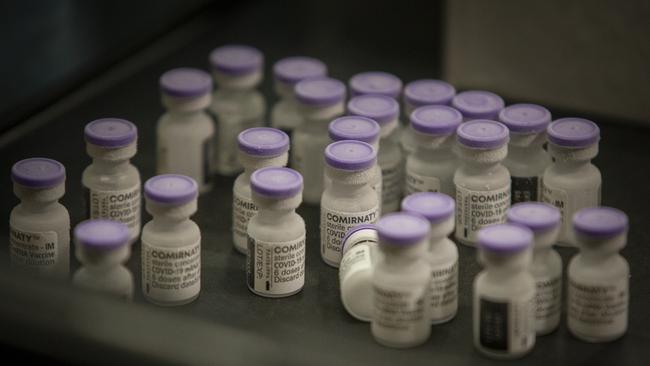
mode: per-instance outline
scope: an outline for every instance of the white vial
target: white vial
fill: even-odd
[[[66,171],[62,164],[54,160],[43,158],[28,158],[14,164],[11,171],[14,193],[21,201],[11,212],[9,221],[10,231],[9,246],[11,266],[33,272],[63,278],[68,276],[69,268],[70,217],[66,208],[57,201],[65,194]]]
[[[552,332],[558,327],[560,320],[562,305],[562,260],[559,254],[552,247],[556,242],[559,232],[561,215],[558,209],[547,204],[535,202],[526,202],[513,205],[507,212],[508,222],[528,227],[533,233],[533,259],[530,271],[534,278],[536,285],[536,305],[535,326],[537,335],[544,335]]]
[[[379,151],[380,126],[373,120],[368,118],[357,116],[344,116],[336,119],[329,124],[328,130],[331,141],[334,142],[345,140],[353,140],[365,142],[371,145],[377,151]],[[371,172],[372,176],[369,183],[371,187],[377,194],[380,209],[381,209],[382,189],[382,177],[381,170],[376,163]],[[331,184],[331,180],[325,174],[325,185],[326,189]]]
[[[467,245],[475,245],[477,232],[484,226],[506,222],[506,212],[510,205],[510,176],[508,170],[500,163],[507,156],[508,130],[506,126],[498,122],[486,120],[474,120],[460,125],[457,131],[457,150],[462,162],[454,176],[454,181],[456,188],[456,231],[455,236],[460,243]]]
[[[403,200],[401,205],[402,211],[422,215],[430,222],[430,234],[428,256],[428,260],[430,267],[430,286],[427,304],[430,319],[433,324],[439,324],[449,321],[455,317],[458,307],[458,247],[447,237],[454,231],[455,217],[455,203],[452,197],[442,193],[422,192],[409,195]]]
[[[215,133],[214,120],[205,112],[211,101],[212,81],[210,75],[202,70],[187,68],[179,68],[165,72],[160,79],[160,87],[162,95],[162,102],[167,111],[159,120],[157,126],[157,174],[180,174],[188,176],[197,181],[201,193],[208,192],[212,187],[212,173],[210,167],[213,156],[213,137]]]
[[[431,331],[431,323],[426,304],[428,296],[431,276],[430,267],[425,259],[429,243],[429,223],[422,216],[409,213],[392,213],[382,217],[377,223],[380,254],[373,272],[373,296],[374,310],[371,323],[371,332],[376,341],[386,346],[397,348],[413,347],[422,344],[429,338]]]
[[[533,104],[515,104],[502,109],[499,115],[499,121],[506,125],[510,132],[508,154],[503,164],[509,171],[511,175],[511,204],[530,201],[542,201],[542,180],[545,169],[550,165],[551,161],[550,157],[543,147],[546,141],[546,130],[551,120],[551,113],[544,107]]]
[[[450,105],[452,100],[456,93],[455,88],[450,84],[440,80],[432,79],[420,79],[409,83],[404,87],[403,97],[404,115],[408,121],[411,114],[418,107],[433,105]],[[406,156],[412,153],[416,147],[415,137],[412,129],[405,128],[400,137],[400,144]]]
[[[381,95],[361,95],[353,98],[347,103],[348,114],[365,117],[375,120],[379,124],[381,129],[380,136],[380,147],[378,153],[378,164],[382,172],[382,202],[381,212],[384,214],[398,210],[402,192],[402,188],[404,180],[403,175],[403,155],[397,142],[391,136],[399,125],[398,117],[399,115],[399,105],[396,100],[390,97]]]
[[[256,88],[263,79],[263,72],[264,60],[263,55],[258,49],[243,45],[227,45],[218,48],[211,52],[209,58],[217,88],[213,95],[212,102],[209,108],[216,120],[217,130],[216,135],[216,145],[213,158],[215,171],[223,175],[232,175],[243,170],[237,159],[237,152],[236,137],[242,131],[249,128],[263,126],[266,113],[266,103],[264,97]]]
[[[132,300],[134,289],[134,280],[132,274],[123,264],[129,259],[131,248],[129,241],[129,229],[124,223],[101,219],[99,220],[87,220],[77,225],[74,230],[75,252],[77,259],[84,265],[76,271],[73,277],[73,284],[79,287],[108,294],[126,300]]]
[[[199,296],[201,285],[201,233],[197,224],[189,218],[197,211],[198,184],[188,176],[168,174],[155,176],[145,182],[144,191],[147,212],[154,218],[144,226],[141,241],[142,292],[145,298],[155,304],[165,306],[183,305],[193,301]]]
[[[274,166],[281,167],[287,165],[290,139],[285,133],[277,129],[264,127],[257,127],[242,131],[238,136],[239,158],[241,164],[244,168],[244,172],[238,176],[233,185],[232,221],[233,242],[234,248],[244,255],[247,251],[247,227],[249,219],[258,211],[252,199],[250,184],[251,174],[258,169]]]
[[[440,192],[453,197],[455,196],[454,174],[460,163],[453,149],[455,142],[454,136],[457,128],[462,123],[462,115],[451,106],[421,106],[410,115],[410,125],[411,135],[415,144],[415,150],[407,156],[405,174],[405,194],[407,195],[418,192]]]
[[[377,230],[375,224],[362,224],[351,228],[343,239],[343,256],[340,263],[339,272],[340,294],[342,303],[347,312],[356,319],[367,322],[371,321],[373,312],[372,279],[372,275],[377,253]]]
[[[108,219],[124,223],[128,226],[130,234],[130,243],[136,242],[140,234],[141,222],[141,184],[139,170],[130,163],[130,159],[137,153],[137,127],[132,123],[123,119],[111,118],[106,118],[90,122],[85,127],[86,151],[93,161],[82,173],[82,183],[86,191],[88,219]]]
[[[326,264],[334,267],[338,267],[342,257],[343,239],[347,232],[356,225],[368,223],[375,223],[378,218],[379,203],[376,192],[370,187],[369,183],[373,175],[373,168],[376,164],[376,150],[370,145],[360,141],[344,140],[332,143],[325,148],[326,175],[331,179],[331,185],[323,192],[320,209],[320,215],[321,257]]]
[[[562,226],[558,242],[559,245],[568,246],[575,246],[576,242],[571,229],[571,219],[576,212],[583,208],[599,206],[601,202],[601,188],[602,180],[600,170],[590,162],[598,153],[598,142],[600,138],[600,131],[596,124],[588,120],[580,118],[562,118],[551,123],[547,128],[548,142],[548,151],[555,161],[544,171],[542,201],[555,206],[562,212]]]
[[[622,337],[627,330],[628,320],[630,268],[627,262],[618,252],[626,246],[628,227],[628,218],[621,210],[607,207],[594,207],[580,210],[573,217],[573,226],[580,252],[571,259],[567,270],[568,284],[567,318],[569,331],[579,339],[589,342],[606,342]]]
[[[463,115],[464,121],[468,121],[476,119],[480,119],[497,120],[500,112],[504,108],[505,104],[502,98],[496,94],[491,92],[478,90],[471,90],[458,93],[452,100],[452,106],[460,111]]]
[[[255,294],[266,297],[285,297],[298,293],[304,287],[305,273],[306,235],[305,222],[295,211],[301,202],[303,182],[302,176],[294,170],[281,167],[267,167],[255,171],[251,177],[251,186],[254,202],[258,208],[258,213],[250,219],[248,226],[248,245],[246,271],[248,288]]]
[[[303,175],[304,183],[304,202],[315,205],[319,203],[324,189],[324,163],[323,156],[325,148],[330,142],[328,135],[328,124],[334,119],[342,115],[344,111],[344,104],[346,93],[345,85],[340,81],[329,78],[316,78],[302,81],[296,84],[294,91],[304,122],[293,131],[291,166]]]
[[[535,282],[529,271],[531,260],[531,246],[533,239],[533,233],[524,226],[509,224],[498,224],[481,229],[478,234],[479,262],[486,268],[475,277],[473,301],[473,329],[475,347],[482,353],[492,358],[505,359],[519,358],[531,351],[535,343]]]

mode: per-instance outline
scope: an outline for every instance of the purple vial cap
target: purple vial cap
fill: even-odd
[[[548,136],[548,140],[552,143],[560,146],[572,148],[585,148],[598,142],[600,137],[600,131],[598,126],[593,122],[589,120],[581,118],[563,118],[555,121],[550,124],[547,129]]]
[[[455,88],[450,84],[441,80],[429,79],[422,79],[408,83],[404,89],[404,99],[406,103],[416,107],[426,105],[449,105],[456,93]]]
[[[251,187],[252,191],[261,196],[269,198],[280,199],[290,198],[301,192],[303,185],[303,179],[300,173],[292,169],[283,167],[267,167],[255,171],[251,176]]]
[[[278,129],[266,127],[256,127],[243,130],[238,136],[238,145],[240,150],[250,155],[256,156],[267,157],[279,156],[289,150],[289,138],[286,133]]]
[[[399,114],[399,104],[395,99],[387,96],[379,95],[361,95],[351,98],[347,105],[347,109],[350,114],[370,118],[381,124],[387,123],[396,119]]]
[[[328,71],[326,65],[318,59],[301,56],[297,56],[295,57],[288,57],[277,61],[274,65],[273,70],[275,78],[279,81],[286,84],[293,85],[302,80],[326,76]]]
[[[455,204],[455,200],[443,193],[431,192],[420,192],[409,195],[402,200],[401,207],[401,211],[419,214],[425,217],[431,223],[435,223],[440,222],[454,216]]]
[[[379,139],[380,133],[380,127],[377,122],[369,118],[358,116],[344,116],[334,120],[329,124],[328,131],[331,141],[352,140],[362,141],[370,144],[375,142]]]
[[[462,114],[454,108],[442,105],[431,105],[427,106],[423,106],[418,108],[411,113],[410,122],[413,129],[420,133],[432,135],[449,135],[453,134],[462,122]]]
[[[261,51],[253,47],[245,45],[227,45],[217,48],[210,53],[209,58],[210,63],[213,69],[228,75],[237,76],[249,74],[260,70],[263,66],[264,59]]]
[[[80,223],[74,228],[74,237],[77,244],[86,247],[99,250],[115,250],[128,244],[130,237],[129,230],[127,225],[116,221],[112,221],[103,219],[97,220],[87,220]]]
[[[583,209],[577,212],[573,217],[573,227],[576,233],[582,234],[586,236],[608,238],[623,234],[628,228],[628,216],[623,212],[615,208],[600,206],[602,207],[592,207]]]
[[[526,249],[531,246],[533,239],[533,234],[531,230],[524,226],[513,224],[497,224],[484,227],[478,231],[477,238],[479,248],[486,251],[496,253],[515,253]]]
[[[354,75],[349,81],[349,87],[352,96],[365,95],[383,95],[394,98],[398,98],[402,89],[402,81],[396,76],[389,73],[377,71],[370,71]]]
[[[325,160],[328,165],[334,168],[349,171],[358,171],[370,168],[375,164],[377,155],[375,149],[367,143],[361,141],[349,140],[344,140],[330,143],[325,150]]]
[[[43,189],[52,188],[60,184],[65,181],[66,174],[65,167],[57,161],[45,158],[27,158],[19,161],[14,164],[11,170],[11,178],[14,183],[30,188],[39,189]]]
[[[374,224],[360,224],[349,229],[342,240],[342,242],[344,246],[347,244],[347,240],[355,233],[362,230],[377,230],[377,226]]]
[[[159,85],[162,93],[172,97],[186,98],[199,97],[211,93],[213,86],[211,76],[205,71],[193,68],[176,68],[166,72],[159,78]]]
[[[505,104],[502,98],[496,94],[486,91],[472,90],[459,93],[452,99],[452,106],[459,110],[466,119],[497,119],[500,111],[503,109]]]
[[[507,212],[507,216],[508,222],[524,226],[535,232],[544,231],[558,227],[561,221],[561,213],[557,208],[548,204],[539,202],[523,202],[513,205]]]
[[[507,144],[509,136],[509,132],[507,127],[501,123],[489,120],[473,120],[461,124],[457,130],[457,139],[459,143],[470,148],[481,149],[492,149],[499,148]]]
[[[171,174],[163,174],[151,178],[146,181],[144,187],[145,197],[152,201],[163,204],[171,204],[178,205],[188,203],[194,200],[198,195],[198,186],[195,180],[185,175]]]
[[[542,106],[534,104],[528,104],[522,103],[508,106],[499,112],[499,121],[506,125],[512,133],[533,134],[545,131],[551,120],[551,115],[550,111]]]
[[[344,84],[340,81],[332,78],[324,77],[320,78],[308,79],[299,82],[295,85],[294,92],[297,100],[302,103],[307,105],[324,107],[333,105],[342,102],[346,96],[346,89]]]
[[[104,118],[92,121],[85,126],[84,132],[86,142],[98,146],[108,148],[118,148],[127,146],[137,139],[137,127],[131,122],[123,119],[113,118]]]
[[[378,236],[382,244],[401,246],[406,246],[416,244],[427,238],[430,231],[430,223],[420,215],[406,212],[400,212],[396,213],[390,213],[381,217],[377,223]]]

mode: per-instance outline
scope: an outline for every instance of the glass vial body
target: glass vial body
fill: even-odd
[[[377,230],[375,224],[362,224],[351,228],[343,239],[343,253],[339,269],[339,278],[341,302],[348,313],[355,318],[359,320],[369,322],[372,318],[373,309],[372,284],[372,275],[374,266],[377,256]]]

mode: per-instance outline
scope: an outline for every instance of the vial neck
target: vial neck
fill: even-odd
[[[514,160],[528,160],[535,159],[541,155],[546,155],[546,151],[544,150],[542,145],[519,146],[513,145],[508,146],[508,158]]]
[[[34,213],[45,212],[50,211],[58,203],[58,199],[54,200],[43,201],[39,201],[27,199],[24,199],[20,202],[24,209]]]
[[[130,159],[110,160],[99,158],[94,158],[93,163],[97,168],[109,173],[119,171],[125,169],[130,163]]]
[[[380,245],[381,252],[384,254],[384,261],[387,266],[402,266],[407,265],[422,259],[424,257],[427,250],[427,241],[425,240],[417,244],[406,247],[387,245]]]
[[[496,162],[477,161],[464,159],[466,167],[471,169],[477,171],[484,173],[489,173],[493,172],[497,170],[501,163],[500,161]]]
[[[273,224],[278,222],[282,222],[286,219],[291,216],[295,213],[295,209],[283,208],[285,209],[265,209],[260,207],[257,215],[259,222],[266,224]]]
[[[562,172],[575,172],[579,171],[583,169],[587,169],[590,164],[591,164],[591,160],[555,160],[555,168]]]
[[[492,253],[480,252],[481,261],[486,267],[487,275],[491,278],[497,280],[503,280],[526,271],[531,263],[532,257],[532,250],[525,250],[521,252],[512,254]]]
[[[418,145],[415,151],[415,153],[418,159],[426,161],[447,161],[453,159],[455,159],[455,155],[451,147],[452,146],[443,146],[435,147]]]
[[[175,108],[173,109],[169,109],[168,112],[169,115],[176,120],[192,119],[194,117],[200,115],[204,112],[204,108],[197,109],[191,110],[187,110]]]
[[[14,193],[21,201],[21,205],[24,209],[35,213],[48,211],[58,204],[58,200],[65,194],[65,187],[63,183],[55,187],[46,189],[34,189],[22,186],[18,184],[14,184]]]

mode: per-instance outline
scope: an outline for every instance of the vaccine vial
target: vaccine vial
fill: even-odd
[[[251,176],[251,188],[254,202],[259,211],[250,219],[248,227],[247,276],[247,283],[249,290],[258,295],[266,297],[285,297],[298,293],[304,287],[305,269],[305,244],[306,232],[304,220],[294,211],[301,203],[303,181],[302,176],[296,171],[289,168],[279,167],[267,167],[255,171]]]
[[[343,239],[343,254],[339,269],[340,294],[342,303],[347,312],[356,319],[367,322],[371,321],[373,312],[372,277],[373,269],[377,254],[377,245],[378,241],[376,224],[362,224],[351,228]]]
[[[499,121],[507,126],[510,132],[508,154],[503,164],[509,171],[511,175],[511,204],[515,203],[542,200],[542,180],[545,169],[550,165],[551,161],[550,157],[544,149],[544,145],[546,141],[546,130],[551,120],[551,113],[544,107],[533,104],[515,104],[502,109],[499,115]]]
[[[376,164],[376,150],[370,145],[360,141],[345,140],[332,143],[325,148],[326,176],[331,180],[331,185],[324,190],[322,197],[320,211],[321,256],[326,264],[338,268],[342,257],[342,239],[351,228],[357,225],[367,223],[375,223],[378,218],[379,204],[376,193],[369,185],[373,172],[373,168]]]
[[[73,285],[78,287],[111,295],[124,300],[132,300],[134,289],[134,280],[132,274],[124,265],[129,258],[131,252],[129,227],[122,223],[103,219],[96,220],[86,220],[77,225],[74,230],[75,252],[77,259],[82,263],[82,267],[77,270],[73,277]]]
[[[507,212],[508,222],[524,226],[530,229],[533,233],[533,258],[530,271],[534,278],[536,286],[536,298],[535,327],[537,335],[543,335],[553,332],[559,326],[562,304],[562,260],[559,254],[552,247],[556,242],[560,227],[560,213],[558,209],[550,205],[538,202],[526,202],[513,205]]]
[[[397,348],[413,347],[422,344],[430,337],[431,323],[427,307],[431,277],[430,267],[425,259],[429,244],[429,222],[420,215],[402,212],[385,215],[377,222],[380,253],[373,274],[373,297],[374,308],[371,324],[371,332],[376,341],[385,346]]]
[[[356,74],[350,78],[349,83],[350,92],[352,97],[363,95],[384,95],[398,100],[402,90],[402,81],[396,76],[387,72],[375,71],[369,71]]]
[[[382,204],[381,211],[383,214],[395,211],[399,209],[403,183],[404,179],[402,166],[403,162],[403,156],[400,148],[397,142],[391,136],[399,126],[398,115],[399,117],[399,105],[396,100],[390,97],[381,95],[364,95],[353,97],[347,104],[348,113],[352,115],[360,116],[372,119],[380,125],[380,148],[378,152],[378,161],[382,174]]]
[[[139,237],[141,225],[141,184],[139,170],[130,163],[130,159],[136,155],[137,129],[133,123],[122,119],[112,118],[105,118],[90,122],[85,127],[86,151],[93,161],[82,173],[82,184],[86,190],[88,218],[93,219],[108,219],[124,223],[128,226],[130,234],[129,243],[135,242]]]
[[[502,98],[496,94],[491,92],[478,90],[471,90],[458,93],[452,100],[452,106],[460,111],[463,115],[465,121],[480,119],[497,120],[500,112],[504,108],[505,104]]]
[[[160,79],[160,87],[162,95],[162,102],[167,111],[159,120],[157,126],[157,174],[182,174],[191,177],[198,182],[200,193],[208,192],[212,187],[212,174],[210,166],[212,160],[215,129],[213,120],[206,112],[206,108],[210,105],[212,89],[212,80],[209,74],[201,70],[188,68],[177,68],[164,73]]]
[[[217,88],[213,95],[212,102],[209,108],[217,123],[216,142],[213,159],[215,163],[214,170],[222,175],[232,175],[242,170],[237,158],[237,135],[242,131],[249,128],[263,126],[266,112],[266,103],[264,97],[256,88],[263,79],[264,56],[258,49],[244,45],[227,45],[215,49],[210,54],[209,59]]]
[[[458,127],[456,135],[457,141],[456,147],[461,160],[461,164],[454,174],[454,181],[456,188],[456,239],[463,244],[472,246],[476,244],[476,235],[481,228],[489,225],[502,223],[506,222],[506,212],[510,205],[510,175],[508,171],[500,162],[507,156],[507,148],[509,132],[506,126],[498,122],[487,120],[473,120],[462,124]]]
[[[475,277],[473,292],[473,323],[475,347],[482,353],[492,358],[505,359],[513,359],[521,357],[531,351],[535,343],[535,282],[529,271],[532,256],[531,249],[533,234],[527,227],[511,224],[498,224],[481,229],[478,234],[479,262],[486,268]]]
[[[605,342],[614,340],[623,336],[627,329],[628,319],[630,270],[627,261],[618,253],[626,244],[628,228],[628,218],[622,211],[608,207],[593,207],[580,210],[573,217],[573,226],[580,252],[571,259],[568,268],[568,291],[567,318],[569,331],[579,339],[589,342]]]
[[[402,211],[422,215],[430,222],[430,237],[427,257],[430,267],[430,282],[429,297],[426,302],[432,324],[439,324],[449,321],[455,317],[458,307],[458,248],[448,237],[454,230],[455,219],[454,215],[455,205],[454,199],[444,193],[421,192],[407,196],[402,202],[401,207]]]
[[[142,290],[145,298],[155,304],[165,306],[183,305],[193,301],[199,296],[201,285],[201,233],[197,224],[189,218],[197,211],[198,184],[192,178],[182,175],[167,174],[153,177],[145,182],[144,191],[147,212],[154,218],[144,226],[142,236],[141,260],[142,276]]]
[[[328,126],[331,121],[344,113],[344,103],[346,95],[345,85],[340,81],[330,78],[317,78],[300,81],[296,85],[294,91],[304,122],[293,131],[291,166],[303,175],[304,183],[304,189],[303,193],[305,202],[316,205],[320,202],[324,187],[324,163],[323,156],[325,148],[329,143]]]
[[[246,254],[247,248],[247,227],[249,219],[258,211],[252,199],[250,184],[251,174],[258,169],[266,167],[282,167],[287,164],[290,139],[287,134],[278,129],[265,127],[256,127],[242,131],[238,136],[239,158],[240,162],[244,168],[244,172],[238,176],[234,183],[233,190],[232,217],[233,247],[242,254]]]
[[[11,173],[14,193],[22,202],[12,209],[10,216],[10,235],[9,242],[10,262],[13,267],[22,269],[26,271],[61,278],[67,278],[69,270],[70,217],[67,209],[57,201],[65,194],[66,171],[63,165],[57,161],[44,158],[30,158],[19,161],[12,166]]]
[[[336,119],[329,124],[328,130],[331,141],[334,142],[345,140],[352,140],[361,141],[369,144],[377,151],[379,151],[380,126],[373,120],[368,118],[357,116],[344,116]],[[381,170],[377,164],[372,167],[370,186],[377,193],[380,210],[381,209],[382,189],[382,177]],[[331,180],[325,175],[325,188],[331,184]]]
[[[325,77],[327,74],[327,66],[319,60],[314,58],[301,56],[283,58],[273,65],[274,83],[275,91],[280,99],[273,107],[271,113],[271,126],[285,132],[291,138],[293,130],[302,123],[302,116],[294,94],[294,88],[296,84],[302,80],[308,79]]]
[[[554,162],[544,171],[542,200],[560,209],[562,216],[562,224],[558,244],[565,246],[575,246],[576,242],[571,227],[571,217],[582,208],[599,206],[601,202],[601,186],[602,180],[600,170],[590,162],[598,153],[598,142],[600,138],[600,131],[596,124],[588,120],[580,118],[562,118],[551,123],[547,128],[548,142],[548,150]]]
[[[412,154],[408,155],[406,162],[405,183],[405,195],[419,192],[441,192],[451,196],[455,196],[454,174],[459,164],[457,157],[453,150],[455,143],[455,133],[462,120],[462,115],[452,107],[432,105],[420,107],[411,114],[410,121],[410,128],[416,148]]]

